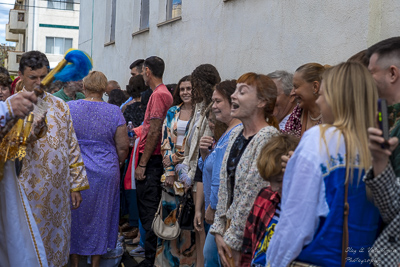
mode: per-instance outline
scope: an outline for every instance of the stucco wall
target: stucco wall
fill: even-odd
[[[47,9],[47,1],[41,1],[37,0],[31,2],[32,6],[34,3],[38,8],[29,7],[27,11],[28,15],[28,24],[26,36],[26,51],[34,49],[42,52],[46,52],[46,37],[56,37],[73,38],[73,47],[78,48],[79,30],[77,29],[54,28],[38,26],[40,24],[71,26],[79,26],[80,7],[79,3],[74,4],[74,11],[68,10]],[[63,55],[50,54],[46,54],[50,62],[50,66],[53,67],[63,58]]]
[[[117,0],[116,40],[114,45],[104,46],[105,34],[110,19],[105,17],[111,1],[97,0],[92,11],[93,0],[81,1],[79,48],[92,55],[95,69],[104,72],[109,79],[117,80],[121,85],[126,85],[130,76],[129,64],[138,58],[145,58],[151,55],[157,55],[163,58],[166,64],[164,83],[175,83],[183,76],[190,73],[198,65],[204,63],[214,64],[220,72],[222,79],[238,78],[243,73],[250,71],[265,73],[278,69],[293,71],[302,64],[309,62],[318,62],[322,64],[335,64],[345,60],[352,55],[379,40],[399,34],[400,16],[400,0],[335,0],[329,1],[301,0],[232,0],[225,2],[221,0],[182,0],[182,20],[158,27],[156,26],[165,19],[164,8],[165,0],[150,1],[150,31],[132,37],[132,33],[139,29],[140,0]]]

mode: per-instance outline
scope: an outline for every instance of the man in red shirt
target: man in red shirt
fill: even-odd
[[[165,65],[163,60],[155,55],[146,59],[143,66],[143,77],[145,82],[153,91],[148,103],[142,128],[141,139],[139,145],[139,163],[135,171],[137,194],[137,200],[139,212],[139,216],[143,226],[146,231],[145,246],[145,260],[138,266],[153,266],[155,260],[157,244],[157,237],[152,230],[151,226],[161,198],[161,184],[160,180],[163,173],[162,157],[161,152],[161,139],[162,125],[167,113],[173,102],[172,96],[162,81]]]

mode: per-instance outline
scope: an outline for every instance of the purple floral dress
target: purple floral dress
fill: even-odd
[[[73,125],[75,130],[87,173],[90,189],[81,192],[83,201],[78,209],[72,211],[71,242],[70,254],[89,255],[101,255],[107,253],[107,248],[115,249],[118,233],[119,203],[119,192],[120,174],[119,163],[114,138],[116,131],[118,127],[125,124],[125,120],[119,107],[103,102],[92,102],[83,100],[68,102],[73,121]]]

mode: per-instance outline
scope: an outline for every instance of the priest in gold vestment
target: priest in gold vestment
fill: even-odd
[[[23,161],[19,179],[27,197],[44,245],[49,266],[65,266],[68,262],[70,245],[71,209],[78,208],[82,200],[79,191],[89,188],[86,173],[67,104],[60,99],[46,92],[41,98],[49,105],[46,116],[47,130],[44,136],[28,144],[26,150],[26,156]],[[38,51],[31,51],[23,54],[20,63],[19,74],[24,83],[26,91],[32,91],[48,73],[49,63],[45,55]]]
[[[13,266],[48,267],[45,251],[41,236],[35,222],[28,200],[16,175],[14,161],[10,160],[6,160],[3,149],[0,158],[0,195],[0,266]],[[23,92],[10,97],[4,102],[0,101],[0,134],[1,150],[7,146],[8,142],[5,137],[16,123],[13,119],[26,117],[33,109],[33,103],[36,103],[37,99],[36,95],[32,92]]]

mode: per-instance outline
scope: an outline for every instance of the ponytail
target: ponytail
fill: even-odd
[[[266,115],[266,120],[269,125],[275,127],[278,131],[279,129],[279,123],[276,117],[274,116],[270,113],[264,115]]]

